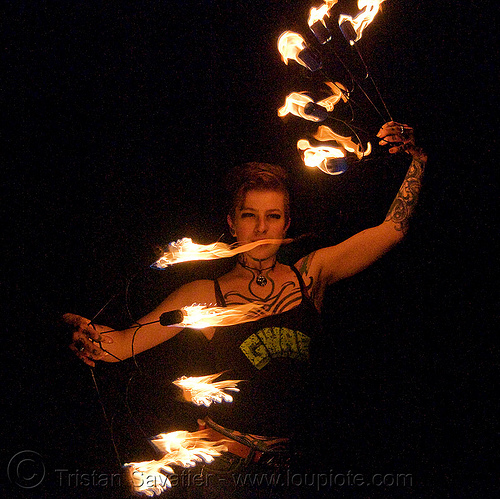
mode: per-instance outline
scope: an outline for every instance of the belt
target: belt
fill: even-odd
[[[257,463],[263,455],[263,452],[257,451],[250,447],[234,440],[219,432],[209,427],[203,428],[206,433],[206,439],[213,441],[224,440],[224,443],[227,448],[227,451],[241,458],[248,459],[252,462]],[[253,454],[249,459],[249,457],[252,452]]]
[[[255,463],[259,462],[263,455],[268,452],[273,452],[273,448],[266,449],[266,451],[258,450],[251,446],[236,440],[228,433],[223,433],[212,427],[212,425],[222,429],[223,431],[226,430],[207,418],[206,420],[198,420],[199,429],[205,431],[207,440],[218,441],[223,440],[229,452],[239,457]],[[288,439],[284,438],[280,439],[275,439],[269,440],[275,445],[288,443]]]

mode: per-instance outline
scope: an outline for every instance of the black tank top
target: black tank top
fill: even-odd
[[[293,436],[295,430],[300,429],[302,418],[307,416],[311,377],[312,343],[321,331],[321,316],[310,299],[302,277],[295,267],[291,266],[301,287],[302,299],[299,305],[281,314],[271,315],[255,321],[237,325],[217,328],[213,337],[208,346],[213,358],[215,372],[226,371],[221,379],[236,379],[243,380],[238,386],[241,392],[234,392],[232,403],[214,404],[210,407],[210,416],[220,424],[234,430],[268,436]],[[214,282],[218,306],[226,306],[218,281]]]

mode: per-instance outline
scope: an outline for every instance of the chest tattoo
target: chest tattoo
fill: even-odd
[[[224,297],[228,306],[239,304],[253,303],[258,302],[268,314],[278,314],[293,307],[301,301],[302,295],[300,288],[292,281],[288,281],[283,284],[279,290],[277,290],[274,281],[270,280],[270,291],[265,297],[259,296],[252,291],[253,279],[248,286],[248,293],[233,291],[226,293]]]

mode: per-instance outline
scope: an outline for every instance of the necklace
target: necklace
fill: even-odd
[[[252,267],[246,265],[238,258],[237,262],[244,268],[249,270],[252,271],[257,271],[256,284],[262,287],[266,286],[268,282],[267,278],[263,275],[264,270],[265,271],[272,271],[275,267],[277,262],[276,258],[272,266],[265,268],[256,269]]]

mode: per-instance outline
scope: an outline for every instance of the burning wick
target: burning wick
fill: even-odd
[[[307,95],[303,92],[293,92],[286,97],[285,103],[278,111],[278,116],[283,117],[290,113],[294,115],[310,121],[324,121],[328,116],[327,110],[322,106],[317,104]]]
[[[329,11],[333,5],[336,1],[331,4],[332,5],[324,4],[318,8],[313,7],[310,9],[310,13],[308,21],[309,28],[315,36],[319,43],[323,45],[331,39],[331,32],[327,27],[325,22],[324,17],[329,17]]]
[[[208,327],[233,325],[256,320],[266,313],[263,308],[252,303],[247,304],[237,305],[230,307],[211,307],[204,305],[197,305],[187,306],[180,309],[167,312],[160,315],[159,321],[162,326],[170,326],[175,325],[181,327],[189,327],[195,329],[202,329]]]
[[[303,109],[303,113],[308,116],[315,119],[320,122],[325,121],[328,117],[328,112],[326,108],[314,102],[308,102]]]
[[[243,252],[249,251],[259,246],[267,244],[286,244],[292,242],[292,239],[266,239],[256,241],[243,245],[237,243],[230,245],[218,242],[207,245],[194,244],[191,238],[183,238],[168,244],[168,249],[156,262],[151,265],[152,268],[162,269],[174,264],[191,261],[208,260],[231,257]]]
[[[203,405],[207,407],[214,402],[220,403],[225,402],[229,403],[233,401],[233,397],[224,391],[230,391],[237,392],[240,390],[235,386],[242,380],[231,380],[211,382],[220,377],[223,373],[219,373],[210,375],[198,377],[187,377],[183,376],[172,383],[183,389],[183,394],[186,401],[191,402],[199,406]]]
[[[319,122],[328,119],[328,112],[332,111],[337,103],[341,100],[346,103],[348,99],[348,91],[340,82],[324,82],[330,89],[331,95],[320,101],[316,102],[305,92],[293,92],[286,97],[285,103],[282,107],[278,109],[278,116],[283,117],[290,113],[296,116],[301,117],[310,121],[314,121]]]
[[[182,309],[177,309],[179,310],[174,310],[166,312],[161,314],[159,319],[160,325],[165,326],[175,325],[180,324],[183,322],[185,316]]]
[[[357,35],[352,24],[351,20],[347,19],[346,19],[339,24],[339,27],[344,37],[349,43],[350,45],[354,45],[355,41],[356,41]]]
[[[177,431],[158,435],[151,440],[154,446],[165,454],[160,460],[135,463],[128,463],[124,465],[128,469],[132,484],[135,492],[149,496],[158,495],[172,486],[168,476],[174,474],[172,464],[187,468],[195,466],[199,462],[210,463],[223,452],[228,450],[223,440],[215,441],[207,440],[208,434],[205,429],[197,432]]]
[[[287,65],[289,59],[294,60],[311,71],[314,72],[321,69],[322,65],[321,61],[318,57],[306,44],[302,36],[294,32],[288,31],[284,31],[280,36],[278,40],[278,49],[282,57],[282,59]]]

